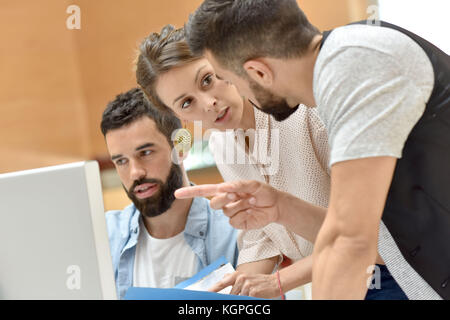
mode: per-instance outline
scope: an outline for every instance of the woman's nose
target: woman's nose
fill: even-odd
[[[217,111],[218,106],[217,99],[214,97],[209,97],[205,102],[205,111],[209,112],[210,111]]]

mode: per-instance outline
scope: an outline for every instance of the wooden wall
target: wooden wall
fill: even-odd
[[[200,4],[201,0],[113,0],[20,0],[0,0],[0,113],[0,173],[98,157],[107,153],[99,127],[101,115],[107,103],[117,94],[136,85],[132,65],[137,44],[150,32],[157,31],[168,22],[181,27],[187,16]],[[65,11],[70,4],[79,5],[81,13],[81,30],[68,30],[65,22],[70,15]]]
[[[91,150],[87,133],[88,127],[85,101],[81,81],[81,70],[78,63],[76,46],[73,35],[65,27],[65,12],[68,1],[9,1],[1,0],[0,27],[1,32],[0,55],[0,172],[31,167],[59,161],[59,156],[64,161],[80,157],[88,157]]]
[[[0,173],[93,158],[106,155],[106,148],[98,126],[106,104],[117,94],[136,85],[132,65],[138,43],[151,32],[158,31],[164,24],[171,23],[178,27],[183,25],[189,14],[200,4],[201,0],[45,0],[0,0],[0,28],[1,32],[0,51]],[[366,17],[367,0],[297,0],[312,22],[323,30]],[[81,30],[69,30],[66,26],[66,19],[71,15],[65,11],[70,4],[77,4],[81,10]]]

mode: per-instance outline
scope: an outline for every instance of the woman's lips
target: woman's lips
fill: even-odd
[[[231,113],[230,107],[227,107],[225,110],[225,112],[222,117],[219,118],[219,116],[215,121],[215,123],[223,123],[229,120]]]
[[[143,199],[147,198],[153,195],[158,189],[159,185],[158,184],[146,183],[145,183],[140,185],[135,188],[134,193],[138,199]]]

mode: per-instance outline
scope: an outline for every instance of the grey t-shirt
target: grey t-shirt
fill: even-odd
[[[389,156],[401,158],[403,147],[411,130],[422,115],[434,85],[434,73],[431,63],[422,48],[410,38],[399,31],[388,28],[363,25],[351,25],[335,29],[327,38],[319,54],[315,65],[313,82],[314,94],[319,114],[328,129],[330,149],[330,166],[341,161],[379,156]],[[404,259],[384,223],[380,222],[378,249],[390,272],[410,299],[442,299]]]

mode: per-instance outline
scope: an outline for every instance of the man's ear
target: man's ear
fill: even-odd
[[[246,72],[248,76],[260,85],[264,87],[268,87],[272,85],[274,80],[274,75],[270,66],[263,58],[258,59],[249,60],[244,63],[243,67]]]

